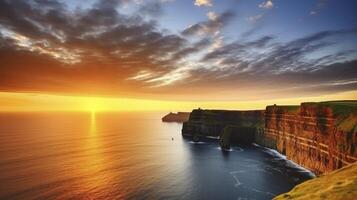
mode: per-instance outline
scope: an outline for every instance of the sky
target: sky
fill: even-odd
[[[85,109],[100,108],[104,110],[116,109],[121,110],[138,108],[151,110],[155,108],[188,110],[198,106],[213,108],[242,109],[259,108],[268,103],[296,103],[300,101],[346,99],[357,99],[357,1],[353,0],[95,0],[82,1],[68,0],[1,0],[0,6],[0,94],[2,103],[0,110],[21,110],[47,108],[74,109],[86,104]],[[47,106],[40,103],[45,101]]]

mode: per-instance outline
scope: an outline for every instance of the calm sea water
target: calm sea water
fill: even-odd
[[[275,195],[288,191],[294,186],[311,177],[307,172],[295,167],[289,162],[263,148],[252,146],[234,147],[231,152],[222,152],[215,140],[197,143],[191,142],[180,137],[182,125],[178,123],[162,123],[160,117],[165,113],[98,113],[94,114],[82,113],[48,113],[6,114],[0,114],[0,199],[229,199],[272,199]]]

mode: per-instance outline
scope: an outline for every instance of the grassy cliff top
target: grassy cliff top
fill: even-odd
[[[243,113],[247,112],[245,113],[258,112],[264,112],[264,110],[227,110],[211,109],[194,109],[190,112],[193,113],[197,112],[210,113]]]
[[[357,101],[330,101],[328,102],[321,102],[321,105],[325,105],[328,106],[333,110],[334,114],[348,114],[352,112],[357,112]]]
[[[300,105],[305,106],[313,106],[321,108],[326,107],[332,108],[331,109],[335,116],[336,115],[347,115],[351,113],[352,112],[357,112],[357,100],[346,100],[342,101],[342,100],[340,101],[334,101],[316,102],[305,102]]]
[[[300,112],[300,108],[303,107],[315,107],[318,109],[322,109],[327,107],[331,108],[332,111],[334,115],[338,116],[339,115],[344,115],[346,116],[352,113],[356,113],[357,115],[357,100],[343,100],[339,101],[335,101],[315,102],[304,102],[300,104],[302,105],[270,105],[266,107],[266,111],[269,113],[270,112],[276,112],[281,113],[296,114]]]
[[[271,112],[283,113],[290,114],[298,114],[300,111],[300,106],[298,105],[271,105],[266,107],[266,110],[268,113]]]
[[[356,133],[357,131],[357,101],[331,101],[327,102],[321,102],[321,105],[323,105],[327,106],[331,108],[333,113],[336,118],[335,124],[337,127],[339,129],[346,132],[352,132]]]
[[[303,199],[316,200],[320,199],[322,200],[326,199],[343,200],[356,199],[357,195],[357,163],[350,165],[323,176],[310,180],[298,185],[289,192],[284,194],[279,195],[278,197],[274,198],[275,200],[296,199],[296,200]]]

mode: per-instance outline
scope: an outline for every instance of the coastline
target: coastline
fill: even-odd
[[[289,159],[284,155],[273,149],[266,147],[261,146],[255,143],[252,143],[252,145],[262,149],[266,152],[272,155],[280,158],[286,161],[294,167],[300,169],[300,170],[305,172],[309,174],[312,178],[316,178],[318,176],[309,169],[302,166],[292,160]]]
[[[196,142],[201,138],[211,137],[216,139],[220,138],[220,145],[226,149],[232,144],[237,143],[255,143],[268,148],[273,149],[317,175],[328,173],[354,162],[357,161],[357,143],[352,135],[356,135],[357,128],[357,101],[339,101],[337,102],[330,102],[302,103],[296,106],[267,106],[265,110],[241,111],[214,110],[196,109],[191,112],[189,120],[183,123],[182,130],[182,135],[186,137],[192,137]]]
[[[242,111],[214,110],[195,109],[191,112],[189,121],[183,123],[182,134],[185,137],[190,137],[196,142],[203,138],[218,139],[222,151],[230,150],[231,144],[252,144],[257,147],[262,148],[263,151],[286,161],[288,165],[307,173],[314,180],[320,181],[321,177],[330,176],[334,178],[335,174],[343,168],[352,166],[357,166],[357,143],[356,139],[357,129],[357,101],[332,101],[328,102],[309,102],[298,105],[280,106],[275,105],[267,106],[265,110]],[[337,191],[333,191],[333,195],[344,196]],[[349,193],[353,192],[348,188],[344,188]],[[298,190],[299,185],[292,188]],[[346,174],[343,177],[347,179]],[[355,188],[357,184],[352,185]]]

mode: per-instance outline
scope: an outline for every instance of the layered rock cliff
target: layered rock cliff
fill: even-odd
[[[357,153],[356,149],[357,139],[357,102],[333,102],[311,103],[302,103],[301,106],[267,106],[265,116],[265,127],[263,135],[258,139],[260,144],[276,149],[288,158],[318,174],[329,172],[351,163],[357,161]]]
[[[268,106],[265,111],[237,111],[205,110],[199,109],[193,110],[188,121],[183,124],[182,135],[191,137],[196,141],[203,137],[220,137],[220,143],[223,148],[229,148],[232,142],[254,142],[263,146],[275,149],[297,163],[311,170],[317,174],[323,174],[357,161],[357,101],[341,101],[339,102],[303,103],[299,106]]]

